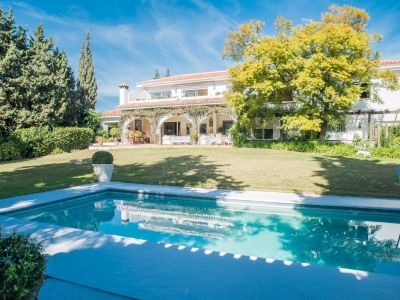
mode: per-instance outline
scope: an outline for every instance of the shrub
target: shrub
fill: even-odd
[[[356,149],[352,146],[347,144],[341,143],[336,143],[324,142],[313,140],[315,141],[249,141],[241,146],[248,147],[261,148],[292,151],[301,152],[316,153],[336,155],[343,156],[352,156],[356,153]]]
[[[21,145],[22,155],[24,157],[34,157],[46,155],[50,153],[54,148],[54,143],[51,137],[51,134],[47,128],[39,127],[30,127],[32,128],[19,129],[12,133],[9,140],[13,141],[20,145]]]
[[[22,149],[21,145],[14,141],[9,141],[1,144],[0,145],[0,161],[17,160],[23,158],[22,153]]]
[[[400,148],[385,148],[381,147],[383,148],[374,148],[370,149],[371,153],[372,153],[373,157],[380,158],[400,158]]]
[[[55,155],[62,154],[64,151],[60,148],[56,147],[56,148],[52,150],[51,155]]]
[[[111,153],[106,151],[98,151],[94,153],[92,157],[92,163],[95,164],[112,164],[113,162],[113,157]]]
[[[83,122],[85,126],[86,127],[92,129],[95,135],[96,133],[96,136],[101,129],[101,114],[96,112],[94,109],[85,109],[83,113]]]
[[[0,232],[0,294],[3,299],[35,299],[41,285],[44,279],[45,261],[42,245],[32,238],[16,233],[8,234],[4,234]]]
[[[58,148],[65,152],[69,152],[72,150],[79,150],[88,148],[91,143],[93,139],[93,131],[89,128],[67,127],[61,127],[53,130],[52,135],[51,133],[54,148]]]
[[[114,127],[112,128],[111,128],[109,133],[110,137],[114,140],[119,140],[121,136],[120,129],[118,127]]]

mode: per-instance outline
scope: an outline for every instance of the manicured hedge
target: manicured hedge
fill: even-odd
[[[249,141],[241,145],[241,147],[262,148],[268,149],[283,150],[300,152],[317,153],[328,154],[342,156],[353,156],[356,154],[357,150],[351,145],[343,143],[333,143],[317,141]]]
[[[66,152],[69,152],[73,150],[79,150],[88,148],[91,143],[93,139],[93,131],[89,128],[82,128],[66,127],[64,128],[56,128],[52,133],[52,137],[54,145],[54,148],[52,149],[57,148],[61,149]]]
[[[10,137],[9,140],[14,142],[19,145],[22,150],[22,157],[36,157],[46,155],[50,153],[54,149],[54,144],[51,137],[51,133],[48,129],[39,127],[30,127],[32,128],[20,129],[16,130]]]
[[[0,231],[0,299],[35,299],[44,279],[45,261],[42,245],[32,238],[17,233],[5,234]]]
[[[45,128],[35,127],[24,129],[19,129],[9,136],[7,141],[0,144],[0,161],[42,156],[52,153],[69,152],[74,150],[87,149],[93,139],[94,135],[92,130],[88,128],[67,127],[63,128],[56,128],[51,131]]]
[[[0,161],[16,160],[24,158],[23,157],[23,153],[22,155],[23,150],[21,146],[17,143],[13,141],[9,141],[7,142],[3,142],[0,146]]]

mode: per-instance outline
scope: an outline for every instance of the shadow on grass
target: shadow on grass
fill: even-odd
[[[224,173],[221,169],[226,165],[217,164],[208,160],[204,155],[184,155],[182,156],[168,157],[156,163],[151,164],[137,163],[127,165],[117,166],[113,176],[113,181],[119,181],[143,183],[180,186],[190,186],[213,187],[219,188],[240,189],[246,187],[244,183],[235,179],[231,176]]]
[[[374,159],[366,160],[346,157],[332,156],[317,156],[314,158],[319,164],[322,169],[315,171],[314,176],[321,177],[325,180],[325,183],[317,185],[324,189],[324,194],[347,195],[355,196],[396,197],[400,197],[400,187],[397,175],[397,165],[394,163],[389,163]]]
[[[7,171],[0,172],[0,199],[9,197],[56,189],[69,187],[83,184],[93,182],[95,181],[91,164],[91,159],[84,159],[82,164],[78,165],[66,163],[57,163],[38,165],[30,165]]]

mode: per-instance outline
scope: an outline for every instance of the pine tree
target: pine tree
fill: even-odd
[[[56,64],[55,74],[56,78],[55,87],[56,95],[61,101],[61,109],[64,113],[61,126],[62,125],[68,126],[77,125],[77,120],[79,108],[77,101],[75,87],[75,81],[72,70],[69,65],[67,57],[64,51],[60,52],[56,49],[54,56]]]
[[[24,121],[30,113],[26,108],[26,101],[22,75],[22,68],[26,62],[26,36],[25,31],[21,28],[16,29],[15,26],[11,9],[7,16],[4,16],[0,8],[0,135],[6,136],[17,128],[23,126]]]
[[[53,40],[45,38],[42,25],[39,25],[34,33],[34,37],[31,39],[28,54],[29,63],[23,69],[24,84],[26,87],[26,97],[29,102],[29,106],[30,114],[26,121],[26,126],[40,126],[53,127],[62,124],[66,109],[65,100],[65,95],[62,84],[58,83],[58,51],[53,51]]]
[[[159,79],[160,78],[160,74],[157,68],[155,71],[155,73],[153,79]]]
[[[169,77],[170,75],[170,70],[168,67],[166,71],[165,77]]]
[[[13,40],[13,37],[15,33],[15,30],[13,14],[11,8],[7,15],[4,15],[0,8],[0,59],[1,59],[6,55],[8,48]]]
[[[97,93],[97,87],[94,69],[92,58],[92,52],[90,44],[90,33],[88,32],[86,36],[85,62],[86,75],[85,79],[86,97],[86,104],[88,108],[95,109]]]
[[[0,136],[6,136],[14,130],[24,125],[24,120],[26,120],[30,113],[26,106],[25,93],[23,86],[22,70],[22,66],[25,60],[23,52],[12,42],[5,56],[0,62]]]

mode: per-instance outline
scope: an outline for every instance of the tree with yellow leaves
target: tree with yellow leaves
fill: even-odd
[[[291,22],[281,17],[277,18],[275,24],[276,32],[275,36],[262,36],[263,22],[255,20],[239,25],[237,32],[230,32],[224,46],[224,57],[235,62],[229,70],[233,88],[226,98],[227,103],[233,107],[238,117],[236,132],[245,131],[263,122],[267,122],[275,114],[267,103],[281,103],[288,100],[297,102],[296,108],[282,118],[284,128],[318,133],[321,139],[325,139],[328,126],[342,120],[365,89],[374,89],[381,87],[396,89],[398,85],[396,75],[389,71],[379,71],[379,53],[372,51],[371,43],[380,41],[381,35],[367,33],[366,25],[370,18],[364,10],[348,6],[334,6],[330,7],[328,12],[323,14],[320,21],[294,27]],[[373,101],[380,101],[373,92]]]

